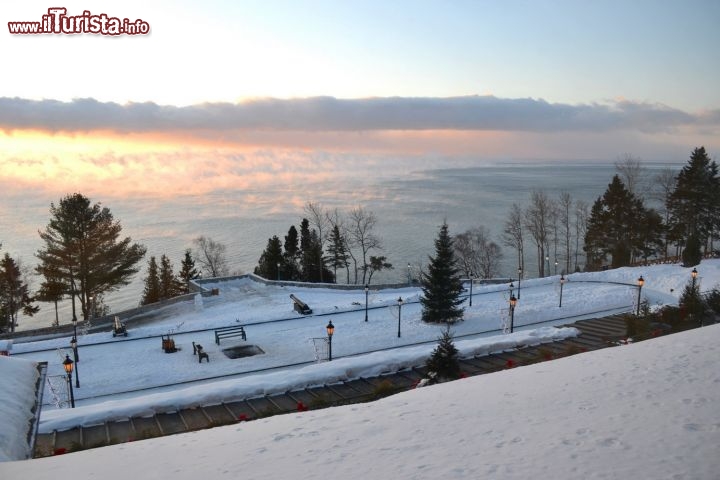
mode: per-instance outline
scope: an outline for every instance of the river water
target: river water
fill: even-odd
[[[298,226],[304,215],[303,206],[308,201],[321,203],[324,208],[344,211],[360,204],[378,217],[375,233],[382,238],[384,248],[382,252],[396,268],[373,277],[374,282],[406,281],[409,263],[414,273],[433,252],[433,241],[443,220],[447,220],[452,235],[479,225],[489,227],[497,244],[511,204],[528,205],[531,191],[543,189],[552,198],[557,198],[561,191],[568,191],[574,200],[584,200],[590,204],[604,192],[615,171],[614,163],[564,162],[519,162],[457,168],[427,168],[384,174],[381,169],[362,176],[339,174],[333,179],[303,185],[279,184],[259,190],[217,191],[202,195],[167,198],[90,198],[107,206],[123,226],[122,234],[147,246],[148,256],[168,254],[177,270],[186,248],[192,247],[192,240],[200,235],[208,236],[226,245],[228,262],[233,273],[252,271],[270,236],[277,235],[282,239],[291,224]],[[21,197],[0,197],[3,203],[0,236],[3,250],[32,268],[36,263],[34,253],[43,246],[37,233],[49,222],[49,204],[60,199],[31,192]],[[137,306],[141,295],[146,265],[144,261],[140,272],[129,286],[106,295],[106,301],[113,312]],[[42,311],[35,319],[21,319],[22,327],[48,325],[54,314],[51,304],[41,304]],[[516,253],[503,246],[502,276],[516,276]],[[531,248],[527,248],[526,274],[529,278],[537,274]],[[651,174],[661,168],[669,167],[679,170],[683,164],[644,164]],[[69,320],[69,301],[61,309],[61,323]],[[36,277],[34,287],[41,282]]]

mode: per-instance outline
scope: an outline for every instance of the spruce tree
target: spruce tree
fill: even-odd
[[[462,285],[454,252],[453,241],[448,232],[448,225],[444,222],[435,243],[436,252],[435,257],[430,257],[430,262],[427,273],[422,274],[422,284],[423,296],[420,301],[423,307],[422,320],[426,322],[437,323],[445,322],[451,323],[462,318],[463,310],[459,307],[464,300],[460,297],[462,290]]]
[[[281,273],[284,268],[284,259],[282,253],[282,247],[280,239],[276,236],[274,236],[268,240],[266,248],[262,253],[258,262],[258,266],[254,269],[254,273],[266,279],[272,280],[281,279],[280,271]],[[283,276],[282,279],[286,280]]]
[[[163,254],[161,257],[159,278],[160,294],[160,299],[162,300],[172,298],[180,294],[181,290],[180,282],[174,273],[172,264],[167,255]]]
[[[640,199],[628,191],[618,175],[615,175],[604,194],[596,200],[592,208],[585,240],[585,250],[588,256],[588,268],[599,267],[609,254],[612,258],[611,263],[614,268],[629,265],[635,255],[647,257],[662,245],[662,224],[656,212],[646,209]]]
[[[284,269],[281,276],[283,280],[299,280],[299,275],[298,261],[299,253],[299,239],[297,230],[295,226],[291,225],[285,238],[284,247],[284,263]]]
[[[0,262],[0,331],[9,326],[9,332],[14,332],[17,324],[18,313],[21,311],[28,316],[32,316],[39,311],[39,307],[32,304],[34,300],[29,293],[29,288],[22,278],[20,267],[8,253],[6,253]]]
[[[141,300],[141,305],[146,305],[160,301],[161,297],[161,293],[160,280],[158,270],[158,266],[155,257],[151,256],[148,265],[147,275],[145,279],[145,285],[142,299]]]
[[[709,237],[720,228],[720,181],[717,164],[708,157],[704,147],[694,149],[688,163],[677,176],[676,187],[668,199],[667,206],[670,213],[670,230],[688,247],[693,248],[692,242],[697,242],[701,245],[705,244]],[[684,266],[692,266],[697,264],[687,263]]]
[[[427,361],[426,365],[429,371],[435,373],[435,377],[439,380],[451,380],[459,378],[461,373],[458,358],[458,351],[453,342],[453,338],[448,329],[442,335],[438,342],[438,344]]]
[[[198,270],[195,267],[195,263],[192,257],[191,250],[186,248],[184,259],[181,263],[181,269],[179,273],[179,277],[181,282],[180,289],[180,293],[189,293],[189,281],[198,278],[199,274]]]
[[[329,239],[329,244],[327,248],[327,252],[329,255],[329,263],[333,270],[333,274],[337,282],[337,269],[344,268],[347,270],[347,283],[349,283],[349,257],[345,238],[342,234],[338,225],[334,225],[331,231]]]

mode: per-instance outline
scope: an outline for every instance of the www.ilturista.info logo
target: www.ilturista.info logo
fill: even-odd
[[[122,19],[115,17],[111,17],[104,13],[96,15],[87,10],[83,11],[83,15],[69,16],[66,8],[48,8],[46,15],[42,15],[42,20],[38,22],[26,21],[8,22],[8,29],[11,34],[85,34],[118,35],[147,35],[150,31],[150,24],[140,19],[131,21],[126,18]]]

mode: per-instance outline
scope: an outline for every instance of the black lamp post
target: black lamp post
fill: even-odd
[[[512,297],[514,294],[514,285],[512,281],[509,285],[509,290]]]
[[[77,347],[77,322],[78,322],[76,314],[75,301],[75,294],[76,294],[74,281],[71,277],[71,283],[72,293],[71,291],[72,299],[72,323],[74,332],[73,336],[73,340],[71,340],[71,344],[74,339],[76,345],[73,349],[74,356],[74,360],[76,363],[79,362],[79,357]]]
[[[77,342],[76,338],[72,337],[70,344],[73,350],[75,358],[77,358]],[[76,388],[80,388],[80,386],[78,368],[77,362],[75,362],[76,364],[74,368],[75,374],[76,384]]]
[[[70,400],[71,408],[75,408],[74,394],[73,391],[72,381],[73,361],[69,357],[69,355],[66,355],[66,359],[63,362],[63,366],[66,372],[70,395]]]
[[[640,314],[641,292],[642,288],[644,284],[644,279],[641,275],[637,280],[638,289],[638,293],[637,306],[636,315],[639,316]]]
[[[473,285],[473,274],[471,271],[469,275],[470,281],[470,289],[469,302],[469,306],[472,307],[472,299],[473,291],[472,293]]]
[[[692,279],[692,287],[693,291],[695,290],[696,280],[698,273],[695,267],[692,271],[691,273]]]
[[[328,361],[332,361],[332,339],[334,332],[334,328],[335,328],[331,320],[328,324],[326,327],[328,338]]]
[[[514,312],[517,301],[516,297],[512,294],[509,301],[510,309],[510,333],[513,333],[514,329]]]
[[[277,279],[279,282],[280,278],[280,264],[279,261],[276,265],[277,269]]]
[[[521,282],[522,272],[522,267],[519,267],[518,270],[518,287],[517,291],[518,295],[517,294],[517,299],[520,299]]]
[[[398,317],[398,330],[397,335],[399,339],[401,336],[401,310],[403,303],[404,303],[402,298],[400,296],[397,301],[398,303],[399,308]]]
[[[554,263],[554,274],[557,274],[558,261],[556,260]]]
[[[365,322],[368,322],[368,298],[369,286],[366,284],[364,288],[365,296]]]
[[[561,274],[560,283],[560,291],[559,308],[563,307],[562,306],[563,286],[566,281],[565,277]]]
[[[408,274],[408,283],[409,287],[412,283],[411,270],[411,264],[409,263],[407,264]]]

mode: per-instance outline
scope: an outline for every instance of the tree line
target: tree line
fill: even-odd
[[[375,214],[361,206],[353,208],[344,214],[338,210],[329,211],[318,203],[308,202],[304,208],[306,216],[300,221],[300,233],[294,225],[290,226],[283,243],[278,236],[269,237],[267,245],[260,257],[254,273],[269,279],[296,281],[334,283],[344,271],[345,283],[364,284],[371,283],[374,273],[394,268],[384,255],[378,255],[383,248],[381,239],[376,232],[377,218]]]

